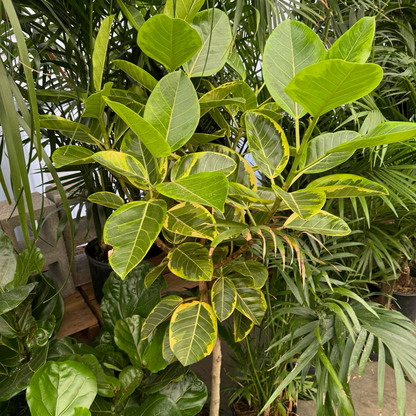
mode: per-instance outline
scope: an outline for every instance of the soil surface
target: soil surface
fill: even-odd
[[[406,294],[416,294],[416,277],[412,276],[410,276],[410,283],[407,285],[402,285],[397,282],[394,288],[394,291],[399,293]]]

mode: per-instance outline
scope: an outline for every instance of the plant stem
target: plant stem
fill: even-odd
[[[155,241],[156,246],[158,247],[166,253],[169,253],[170,249],[158,236]]]
[[[299,123],[299,119],[297,116],[295,119],[295,127],[296,145],[296,151],[298,154],[300,147],[300,136]]]
[[[227,264],[239,256],[247,250],[253,245],[254,241],[255,240],[251,239],[246,244],[242,246],[234,253],[230,256],[222,260],[214,265],[214,269],[217,269]]]
[[[212,354],[212,369],[211,378],[212,382],[211,387],[211,394],[210,411],[209,416],[219,416],[220,404],[220,392],[221,370],[222,355],[221,348],[221,340],[218,334],[216,341]]]

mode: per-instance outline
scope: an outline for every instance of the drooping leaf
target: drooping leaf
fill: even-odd
[[[268,277],[268,270],[264,265],[257,261],[251,260],[245,261],[239,261],[232,263],[232,270],[244,276],[253,278],[254,284],[255,289],[261,289],[267,281]]]
[[[154,90],[156,86],[158,81],[150,74],[142,68],[130,62],[122,60],[112,60],[113,64],[124,72],[132,78],[141,85],[150,91]]]
[[[348,62],[337,59],[333,59],[316,63],[301,70],[285,88],[286,94],[306,109],[312,116],[316,117],[344,104],[354,101],[370,93],[381,81],[383,74],[381,67],[375,64],[361,64]]]
[[[327,198],[343,198],[362,197],[383,195],[387,195],[388,193],[387,189],[383,186],[375,182],[359,176],[350,174],[337,174],[333,175],[327,176],[312,181],[307,187],[307,189],[312,188],[315,192],[316,188],[325,192]]]
[[[283,227],[300,231],[306,231],[312,233],[316,233],[331,236],[339,236],[348,235],[351,231],[347,224],[340,218],[322,210],[305,220],[304,220],[294,213],[288,218]]]
[[[124,200],[118,195],[114,193],[105,191],[100,191],[102,192],[97,192],[89,196],[88,199],[91,202],[104,206],[114,209],[117,209],[123,205],[124,205]]]
[[[190,243],[184,243],[170,251],[168,255],[169,261],[168,266],[172,273],[184,279],[192,281],[210,281],[213,273],[213,264],[211,259],[209,259],[209,251],[199,243]]]
[[[251,331],[254,325],[253,321],[237,310],[236,310],[233,315],[234,321],[234,338],[235,342],[241,342]]]
[[[235,308],[237,301],[237,293],[234,285],[232,281],[225,277],[221,277],[216,280],[211,290],[211,303],[217,317],[221,322],[228,318],[233,312]]]
[[[122,12],[132,26],[138,31],[139,31],[141,26],[143,25],[145,21],[144,18],[140,12],[137,8],[128,4],[125,4],[123,0],[116,0],[119,5]]]
[[[13,281],[16,268],[16,258],[14,252],[13,246],[8,236],[0,229],[0,291],[4,292],[6,285]]]
[[[163,272],[167,266],[168,260],[166,256],[161,262],[160,264],[156,266],[145,276],[144,283],[146,289],[149,289],[150,287]]]
[[[128,407],[123,410],[120,414],[120,416],[182,416],[182,414],[176,403],[171,399],[165,395],[157,394],[153,394],[148,396],[140,407]]]
[[[190,23],[198,12],[204,3],[204,0],[182,0],[178,1],[172,0],[167,0],[166,5],[165,3],[164,13],[170,17],[175,18],[179,18],[184,20]]]
[[[148,19],[139,31],[137,42],[143,52],[156,61],[161,63],[172,72],[195,55],[201,47],[202,43],[201,38],[197,31],[184,20],[177,18],[172,18],[163,14],[157,14]]]
[[[35,416],[53,415],[60,416],[72,416],[74,412],[74,407],[84,407],[89,408],[93,401],[97,393],[97,389],[96,380],[92,372],[83,364],[73,361],[53,362],[49,361],[36,371],[29,384],[26,394],[27,401],[32,415]]]
[[[266,200],[261,198],[257,193],[250,189],[240,184],[241,183],[230,182],[229,184],[228,197],[229,201],[236,207],[241,209],[245,209],[255,203],[259,205],[261,204],[266,206],[271,203],[274,203],[274,200]]]
[[[112,213],[105,224],[103,236],[105,242],[114,247],[114,252],[109,260],[110,264],[115,272],[123,279],[144,257],[159,234],[166,216],[166,202],[162,200],[156,200],[132,202],[122,206]]]
[[[63,131],[70,132],[75,132],[77,131],[85,133],[89,133],[89,128],[83,124],[66,119],[62,117],[50,114],[51,115],[44,115],[40,116],[40,127],[46,129]]]
[[[240,97],[235,97],[237,98],[229,98],[225,99],[206,102],[205,103],[201,102],[200,101],[200,105],[201,113],[205,113],[209,111],[210,109],[220,107],[225,107],[236,106],[243,110],[245,106],[245,99]]]
[[[353,26],[334,42],[334,43],[326,53],[325,59],[341,59],[348,62],[365,63],[370,55],[372,47],[375,30],[375,17],[364,17],[356,22]]]
[[[4,314],[14,309],[24,301],[29,295],[33,290],[37,283],[32,283],[23,286],[19,286],[14,288],[9,291],[4,293],[0,293],[0,315]]]
[[[183,301],[182,297],[175,295],[170,295],[162,299],[154,308],[150,313],[143,325],[141,332],[141,338],[144,339],[148,337],[156,327],[170,317],[174,311]]]
[[[341,131],[334,133],[325,133],[309,141],[306,150],[302,155],[300,164],[309,173],[320,173],[335,167],[349,159],[353,155],[354,150],[336,153],[326,154],[332,149],[343,143],[346,143],[355,139],[358,135],[358,133],[351,131]]]
[[[247,131],[247,137],[249,146],[253,159],[264,174],[269,178],[274,178],[282,172],[289,160],[289,145],[282,129],[276,122],[264,115],[253,112],[246,112],[245,120]]]
[[[227,59],[227,65],[234,69],[241,78],[243,80],[245,80],[247,75],[246,70],[243,63],[241,58],[236,49],[234,45],[231,50]]]
[[[303,219],[307,219],[317,213],[324,205],[326,201],[326,195],[323,190],[315,189],[311,189],[301,190],[289,193],[284,191],[280,188],[275,185],[272,185],[273,190],[278,194],[290,209]]]
[[[221,211],[223,211],[228,189],[228,182],[226,176],[220,172],[202,172],[179,179],[174,182],[158,184],[156,187],[157,191],[164,195],[174,199],[190,202],[194,202],[199,204],[217,208]]]
[[[225,135],[226,131],[227,130],[223,129],[218,131],[211,134],[201,133],[194,133],[188,143],[193,146],[196,146],[206,144],[210,142],[219,138],[223,138]]]
[[[173,152],[183,146],[192,136],[198,124],[200,115],[198,99],[194,86],[188,77],[181,71],[176,71],[165,76],[159,81],[149,98],[146,105],[144,115],[144,119],[152,125],[162,136],[169,145]]]
[[[201,205],[194,203],[186,202],[174,206],[174,207],[168,210],[164,226],[169,232],[181,235],[195,237],[212,239],[217,235],[217,231],[215,227],[206,224],[215,224],[215,219],[209,211]]]
[[[278,25],[271,34],[266,44],[264,52],[263,75],[268,89],[274,100],[287,112],[293,117],[299,117],[304,114],[302,103],[296,104],[292,97],[287,95],[285,88],[295,76],[302,69],[318,62],[322,59],[325,53],[325,49],[320,39],[311,29],[301,22],[288,19]]]
[[[197,52],[183,67],[190,77],[194,77],[209,76],[214,74],[223,68],[227,60],[232,40],[232,35],[229,20],[226,14],[222,10],[209,8],[196,14],[191,25],[197,32],[202,40],[202,45]]]
[[[160,391],[170,383],[173,381],[177,381],[181,379],[189,370],[189,368],[182,365],[178,362],[176,362],[166,368],[158,373],[154,374],[150,374],[143,382],[143,390],[145,390],[147,394],[152,394],[156,393]]]
[[[217,322],[216,317],[210,305],[206,303],[197,301],[181,304],[175,311],[171,319],[170,328],[170,345],[172,350],[182,365],[186,366],[195,363],[211,353],[215,343],[217,335]]]

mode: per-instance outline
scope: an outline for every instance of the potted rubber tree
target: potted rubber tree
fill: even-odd
[[[307,172],[324,172],[348,159],[357,149],[412,139],[416,134],[415,124],[408,122],[384,122],[363,136],[353,131],[316,132],[315,127],[321,115],[370,93],[383,78],[380,66],[365,63],[370,53],[374,32],[374,18],[362,19],[347,32],[327,51],[314,32],[301,23],[289,20],[280,24],[268,39],[264,55],[263,73],[266,85],[274,101],[258,105],[256,94],[241,80],[216,87],[206,83],[207,92],[198,94],[191,79],[210,75],[222,68],[228,56],[232,35],[227,16],[217,8],[200,12],[190,7],[177,10],[172,18],[168,7],[165,14],[153,16],[144,23],[139,32],[138,41],[141,50],[168,70],[167,75],[153,85],[142,116],[124,104],[102,95],[100,105],[107,105],[132,133],[124,136],[110,148],[80,157],[74,148],[62,148],[61,152],[74,163],[88,157],[115,173],[137,191],[126,202],[118,195],[105,192],[89,196],[97,203],[117,208],[104,226],[104,241],[112,247],[110,265],[122,280],[140,263],[154,242],[167,253],[166,259],[143,279],[148,288],[166,267],[184,280],[198,282],[200,295],[167,296],[151,311],[142,328],[143,338],[169,318],[169,328],[164,337],[165,354],[176,357],[185,367],[213,353],[213,373],[210,413],[218,416],[221,351],[217,322],[234,316],[234,338],[239,342],[261,321],[267,306],[261,289],[268,279],[267,267],[263,263],[269,242],[278,250],[287,240],[291,231],[330,236],[346,235],[351,231],[345,221],[323,209],[327,199],[386,195],[386,189],[375,182],[349,173],[323,176],[302,187],[301,179]],[[321,376],[328,376],[328,350],[321,351],[319,337],[310,345],[292,372],[283,380],[263,409],[267,411],[269,404],[311,360],[318,359],[323,364]],[[200,117],[209,112],[223,132],[225,144],[210,143],[220,136],[195,133]],[[271,181],[271,188],[259,187],[253,167],[241,156],[240,139],[247,139],[249,152],[259,171]],[[340,398],[341,385],[347,381],[343,378],[327,395],[326,402],[344,408],[350,404],[350,397]],[[294,119],[295,133],[289,140],[278,123],[282,110]],[[299,119],[307,114],[311,115],[308,127],[302,130]],[[163,228],[171,244],[164,244],[159,237]],[[144,70],[139,70],[143,83],[152,80]],[[338,296],[350,297],[350,292],[338,289]],[[332,339],[330,330],[326,335],[325,343]],[[293,55],[293,61],[286,60],[288,51]],[[213,21],[216,30],[206,30]],[[226,123],[225,113],[229,114],[231,122]],[[307,277],[302,269],[302,280]]]

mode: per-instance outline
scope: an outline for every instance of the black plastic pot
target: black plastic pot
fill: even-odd
[[[393,292],[394,302],[396,304],[399,311],[413,322],[415,322],[416,318],[416,294],[408,294]]]

